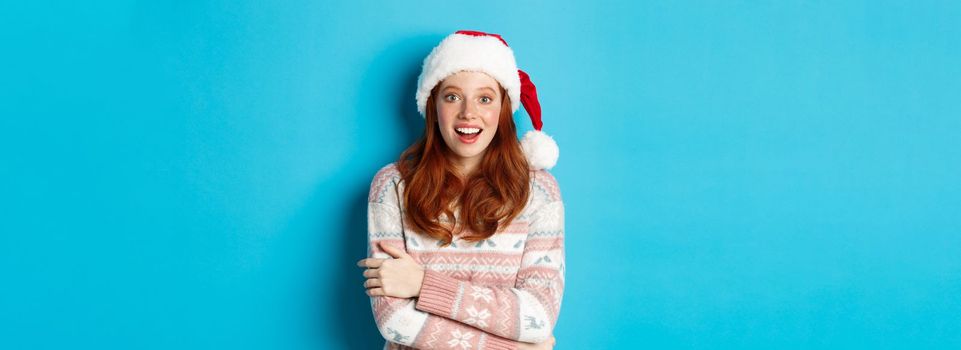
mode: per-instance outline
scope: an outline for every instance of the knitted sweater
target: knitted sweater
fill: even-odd
[[[371,183],[368,204],[368,258],[391,258],[378,247],[382,242],[402,248],[426,269],[419,297],[405,298],[371,296],[371,305],[377,327],[387,341],[383,349],[517,349],[518,342],[539,343],[550,338],[558,316],[564,284],[564,224],[563,207],[556,179],[547,170],[531,171],[530,197],[521,214],[511,224],[501,228],[490,238],[477,242],[468,242],[455,237],[451,245],[441,248],[440,241],[416,231],[405,222],[401,200],[404,184],[395,164],[391,163],[378,171]]]

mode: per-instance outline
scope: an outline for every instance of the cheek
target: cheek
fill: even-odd
[[[447,124],[451,122],[455,118],[456,114],[456,110],[450,107],[438,106],[437,111],[438,121],[443,124]]]
[[[488,128],[496,128],[498,124],[500,115],[500,109],[498,108],[495,110],[491,110],[484,114],[484,121]]]
[[[498,128],[498,119],[496,116],[493,118],[487,123],[488,127],[489,128],[496,131]]]

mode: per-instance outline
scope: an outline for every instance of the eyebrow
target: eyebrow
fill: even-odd
[[[450,89],[454,89],[458,91],[462,91],[463,90],[456,86],[446,86],[440,91],[445,91]],[[496,94],[496,91],[490,87],[485,87],[487,86],[476,89],[477,90],[488,90],[491,92]]]

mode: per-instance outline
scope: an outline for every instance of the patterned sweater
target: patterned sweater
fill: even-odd
[[[477,242],[468,242],[455,237],[451,245],[441,248],[440,241],[416,231],[405,223],[401,201],[404,185],[395,164],[391,163],[378,171],[371,183],[368,204],[368,258],[391,258],[378,247],[382,242],[402,248],[426,269],[420,296],[413,298],[371,296],[371,305],[377,327],[387,341],[383,349],[517,349],[518,342],[537,343],[547,340],[551,335],[559,313],[564,284],[564,222],[563,207],[556,179],[546,170],[532,171],[529,200],[522,212],[510,225],[500,228],[491,238]]]

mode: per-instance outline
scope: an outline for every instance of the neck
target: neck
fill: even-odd
[[[479,167],[482,158],[482,154],[472,158],[461,158],[452,160],[455,167],[462,176],[466,178],[474,173]]]

